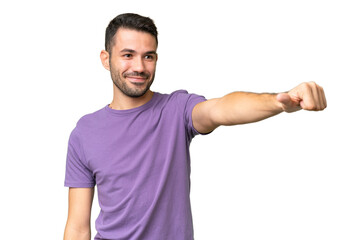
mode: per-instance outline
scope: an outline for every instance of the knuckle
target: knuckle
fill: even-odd
[[[317,84],[313,81],[309,82],[308,85],[309,89],[316,89],[317,88]]]
[[[303,85],[304,90],[308,91],[311,90],[312,86],[311,88],[311,83],[309,82],[305,83]]]

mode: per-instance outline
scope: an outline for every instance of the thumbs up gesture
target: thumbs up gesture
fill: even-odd
[[[279,93],[276,98],[281,105],[284,111],[289,113],[297,111],[302,109],[312,111],[319,111],[324,110],[327,106],[327,104],[323,88],[314,82],[307,82],[299,85],[288,92],[284,93]]]

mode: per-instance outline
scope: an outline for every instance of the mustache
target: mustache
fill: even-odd
[[[134,71],[136,72],[125,72],[123,75],[123,77],[133,77],[133,76],[145,78],[149,78],[150,76],[150,74],[144,72],[140,72]]]

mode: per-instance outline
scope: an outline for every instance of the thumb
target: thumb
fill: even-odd
[[[297,100],[292,99],[290,95],[287,93],[279,93],[276,97],[277,101],[282,104],[282,107],[285,112],[292,112],[297,111],[301,109],[301,105],[300,107],[301,102],[300,102],[296,99]]]
[[[284,105],[290,105],[292,101],[290,95],[287,93],[279,93],[276,98],[277,100],[278,101]]]

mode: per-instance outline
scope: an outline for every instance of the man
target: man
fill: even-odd
[[[134,239],[153,240],[193,240],[193,229],[190,202],[190,167],[189,144],[196,134],[208,134],[221,125],[234,125],[259,121],[283,112],[294,112],[301,109],[318,111],[326,108],[326,99],[322,88],[315,83],[303,83],[286,93],[274,94],[260,94],[240,92],[231,93],[223,97],[209,100],[194,94],[189,94],[185,91],[177,91],[170,94],[162,94],[149,90],[154,78],[158,56],[156,51],[158,44],[156,27],[151,19],[134,14],[122,14],[113,19],[107,27],[105,48],[100,55],[103,66],[110,71],[113,82],[113,99],[110,104],[95,112],[82,117],[70,135],[66,168],[65,186],[69,186],[69,210],[64,239],[89,240],[91,236],[90,231],[90,216],[95,184],[97,185],[99,202],[101,210],[96,222],[97,233],[94,239],[130,240]]]

